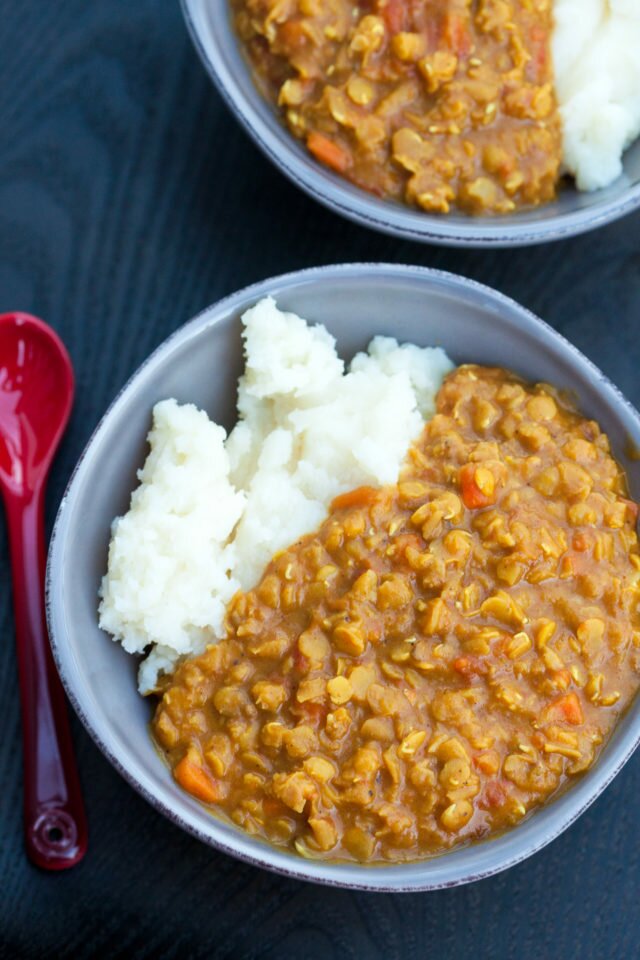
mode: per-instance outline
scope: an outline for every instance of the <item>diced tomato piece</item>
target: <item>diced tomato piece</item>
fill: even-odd
[[[531,68],[530,72],[535,80],[540,79],[543,77],[548,64],[548,48],[549,38],[546,30],[537,23],[532,27],[530,35],[532,55],[530,63]]]
[[[306,720],[317,727],[320,722],[325,720],[328,712],[328,707],[323,704],[311,701],[307,701],[297,705],[291,710],[294,714]]]
[[[449,13],[445,15],[443,22],[443,37],[450,49],[450,51],[458,56],[465,56],[469,53],[471,46],[471,39],[465,19],[462,15],[455,13]]]
[[[492,808],[497,808],[504,804],[507,794],[501,781],[497,780],[492,780],[487,783],[485,790],[485,798],[488,806]]]
[[[403,32],[406,28],[407,0],[389,0],[381,7],[380,11],[390,32],[394,33]]]
[[[296,671],[302,674],[308,673],[310,665],[309,659],[296,647],[293,653],[293,657],[294,667]]]

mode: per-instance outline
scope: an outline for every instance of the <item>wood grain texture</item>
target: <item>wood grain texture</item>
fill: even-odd
[[[43,316],[59,330],[72,354],[78,381],[76,410],[50,482],[49,521],[76,459],[106,405],[144,357],[176,327],[212,301],[252,281],[292,269],[336,261],[383,260],[430,265],[463,273],[494,285],[546,318],[599,364],[635,402],[639,403],[640,219],[637,215],[594,234],[550,247],[508,252],[449,251],[400,242],[342,221],[301,194],[263,159],[226,111],[191,50],[175,0],[67,0],[63,3],[0,0],[0,310],[23,309]],[[635,800],[640,790],[640,757],[635,759],[587,814],[547,850],[506,874],[463,889],[413,896],[363,895],[294,883],[245,866],[204,847],[169,824],[126,786],[75,722],[74,731],[90,821],[90,851],[84,863],[64,876],[43,875],[26,863],[22,850],[20,736],[5,528],[0,524],[0,958],[200,958],[405,960],[486,958],[613,960],[638,956],[637,886],[640,879],[640,821]]]

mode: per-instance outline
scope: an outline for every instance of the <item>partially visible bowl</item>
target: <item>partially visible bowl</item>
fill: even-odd
[[[610,437],[615,456],[626,466],[634,498],[640,499],[640,461],[626,457],[625,451],[640,447],[640,416],[613,386],[584,356],[552,329],[516,303],[482,285],[449,274],[399,265],[347,265],[318,268],[263,281],[235,294],[204,311],[160,346],[130,380],[102,419],[76,467],[58,513],[49,556],[47,579],[48,622],[54,655],[71,702],[92,737],[117,770],[158,810],[202,841],[246,861],[298,878],[327,884],[373,890],[427,890],[464,883],[499,872],[539,850],[570,825],[601,792],[629,758],[640,740],[640,701],[636,701],[622,719],[594,767],[561,796],[505,835],[425,861],[382,868],[308,861],[257,840],[214,816],[179,788],[158,755],[149,735],[150,706],[136,691],[136,662],[97,627],[97,593],[106,564],[111,520],[125,511],[143,459],[153,403],[167,396],[196,403],[229,428],[234,423],[237,379],[242,367],[240,314],[266,294],[274,296],[281,307],[328,326],[345,358],[363,348],[374,334],[384,333],[423,345],[442,345],[457,362],[469,361],[506,366],[533,380],[544,380],[575,394],[583,412],[597,419]]]
[[[232,25],[229,0],[181,0],[185,19],[196,48],[209,74],[231,110],[267,157],[300,188],[332,210],[362,225],[408,239],[450,246],[520,246],[558,240],[594,229],[623,216],[640,206],[640,140],[626,153],[624,164],[624,174],[608,188],[592,193],[580,193],[570,185],[562,189],[556,202],[538,208],[501,217],[470,217],[454,213],[444,216],[431,215],[396,203],[379,199],[352,185],[314,160],[304,147],[287,130],[277,113],[258,91]]]

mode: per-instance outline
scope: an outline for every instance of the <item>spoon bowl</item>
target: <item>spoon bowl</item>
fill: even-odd
[[[47,636],[44,609],[45,540],[44,531],[44,493],[50,465],[70,415],[75,384],[71,362],[62,341],[43,321],[24,313],[0,314],[0,486],[6,510],[10,544],[23,734],[25,843],[29,858],[43,869],[60,870],[74,865],[84,856],[87,840],[87,829],[62,688],[54,665]]]
[[[40,320],[27,314],[18,312],[0,315],[0,484],[17,494],[32,490],[45,479],[52,459],[69,417],[73,400],[73,372],[67,352],[57,335]]]

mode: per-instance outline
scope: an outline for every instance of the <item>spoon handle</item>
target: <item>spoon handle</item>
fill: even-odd
[[[87,826],[70,731],[64,694],[53,660],[47,635],[44,606],[45,541],[43,509],[44,491],[42,486],[32,494],[24,497],[4,492],[10,544],[23,734],[25,844],[29,858],[39,867],[49,870],[61,870],[75,865],[85,854],[87,842]]]

